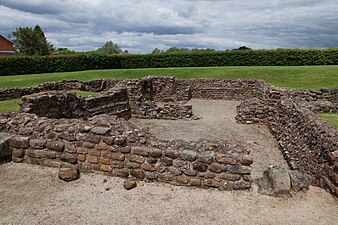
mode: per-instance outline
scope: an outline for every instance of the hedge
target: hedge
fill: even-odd
[[[24,57],[20,56],[14,57],[0,57],[0,75],[33,74],[39,73],[60,72],[99,69],[118,69],[141,68],[185,67],[199,67],[222,66],[293,66],[316,65],[338,65],[338,49],[306,49],[302,50],[298,49],[283,49],[279,50],[255,50],[233,51],[226,51],[210,53],[179,53],[175,54],[121,55],[96,55],[92,54],[88,55],[56,56],[46,56]]]

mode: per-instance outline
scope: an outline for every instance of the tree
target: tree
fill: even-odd
[[[15,30],[17,31],[12,32],[10,36],[14,44],[14,48],[24,55],[48,55],[52,53],[53,51],[53,45],[49,42],[47,40],[44,34],[44,33],[39,25],[35,25],[34,29],[30,27],[20,27]]]
[[[252,49],[246,46],[242,46],[237,49],[232,49],[235,50],[252,50]]]
[[[158,54],[163,53],[163,50],[159,49],[160,48],[155,48],[154,50],[153,48],[152,54]]]
[[[98,52],[100,52],[106,54],[118,54],[122,52],[122,50],[117,44],[113,44],[113,42],[111,41],[106,42],[102,47],[101,47],[96,50]]]

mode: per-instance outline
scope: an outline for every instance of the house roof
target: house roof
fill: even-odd
[[[0,39],[4,39],[2,40],[9,42],[11,44],[13,44],[13,42],[12,42],[0,34]]]

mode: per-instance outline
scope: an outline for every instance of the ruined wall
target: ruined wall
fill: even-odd
[[[289,92],[272,89],[265,93],[264,98],[260,99],[256,98],[248,99],[242,102],[237,108],[238,112],[236,119],[243,123],[263,123],[267,124],[278,142],[278,146],[291,169],[296,169],[309,174],[314,178],[312,183],[328,190],[333,194],[338,196],[338,131],[317,117],[315,113],[306,108],[301,106],[301,101],[297,102],[291,97]]]
[[[177,185],[188,185],[202,187],[210,187],[222,189],[246,189],[251,187],[251,165],[253,161],[248,149],[239,143],[222,141],[201,141],[197,142],[175,141],[163,141],[155,138],[147,132],[126,121],[108,115],[95,116],[87,120],[71,119],[49,119],[45,117],[39,117],[33,114],[3,114],[0,118],[3,130],[17,135],[11,139],[11,146],[13,161],[56,167],[75,167],[83,171],[100,171],[114,176],[127,177],[133,177],[141,180],[166,182]]]
[[[51,118],[86,118],[100,114],[112,114],[120,117],[127,118],[131,118],[130,106],[129,108],[127,89],[116,89],[108,95],[93,97],[89,97],[87,98],[78,96],[72,93],[66,92],[49,92],[30,95],[23,98],[23,102],[21,106],[20,112],[30,113]]]

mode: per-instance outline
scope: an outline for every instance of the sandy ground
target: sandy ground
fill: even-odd
[[[99,174],[82,174],[79,180],[67,183],[57,178],[57,169],[24,164],[9,163],[0,165],[0,225],[9,224],[101,224],[312,224],[316,225],[327,224],[338,224],[338,207],[337,200],[320,188],[312,187],[305,193],[297,193],[292,197],[285,199],[275,198],[261,195],[257,193],[257,188],[254,184],[250,191],[221,191],[213,189],[203,189],[173,186],[168,184],[139,182],[138,187],[130,191],[123,189],[123,179],[110,177]],[[137,123],[146,124],[163,139],[183,138],[187,140],[195,140],[199,138],[234,139],[245,141],[252,149],[251,153],[254,157],[253,176],[257,178],[268,165],[273,164],[287,166],[276,146],[275,141],[265,126],[259,125],[247,125],[237,124],[234,118],[236,111],[235,106],[239,103],[232,101],[209,101],[193,100],[188,103],[193,105],[195,114],[203,118],[195,121],[171,121],[141,120]]]
[[[322,189],[313,187],[306,193],[299,193],[292,198],[282,199],[259,195],[255,186],[251,191],[220,191],[213,189],[200,189],[188,187],[181,187],[158,183],[139,183],[137,188],[130,191],[123,189],[123,179],[110,177],[99,174],[83,174],[79,180],[67,183],[57,178],[57,168],[45,168],[33,165],[12,163],[0,165],[0,225],[13,224],[17,225],[24,224],[55,224],[59,225],[82,224],[201,224],[300,224],[317,225],[326,224],[330,225],[338,224],[338,206],[337,201]],[[108,180],[104,183],[104,179]]]
[[[270,132],[267,126],[254,124],[250,125],[237,123],[235,117],[237,113],[236,106],[241,103],[238,101],[204,100],[192,99],[186,104],[191,104],[193,107],[193,114],[201,118],[202,119],[189,121],[179,120],[155,120],[133,119],[132,121],[141,126],[147,126],[153,134],[154,132],[158,138],[165,140],[183,139],[184,140],[213,139],[239,140],[247,145],[252,149],[251,154],[254,158],[252,177],[257,178],[262,177],[263,172],[267,169],[269,165],[277,165],[285,168],[289,168],[281,153],[274,138]]]

